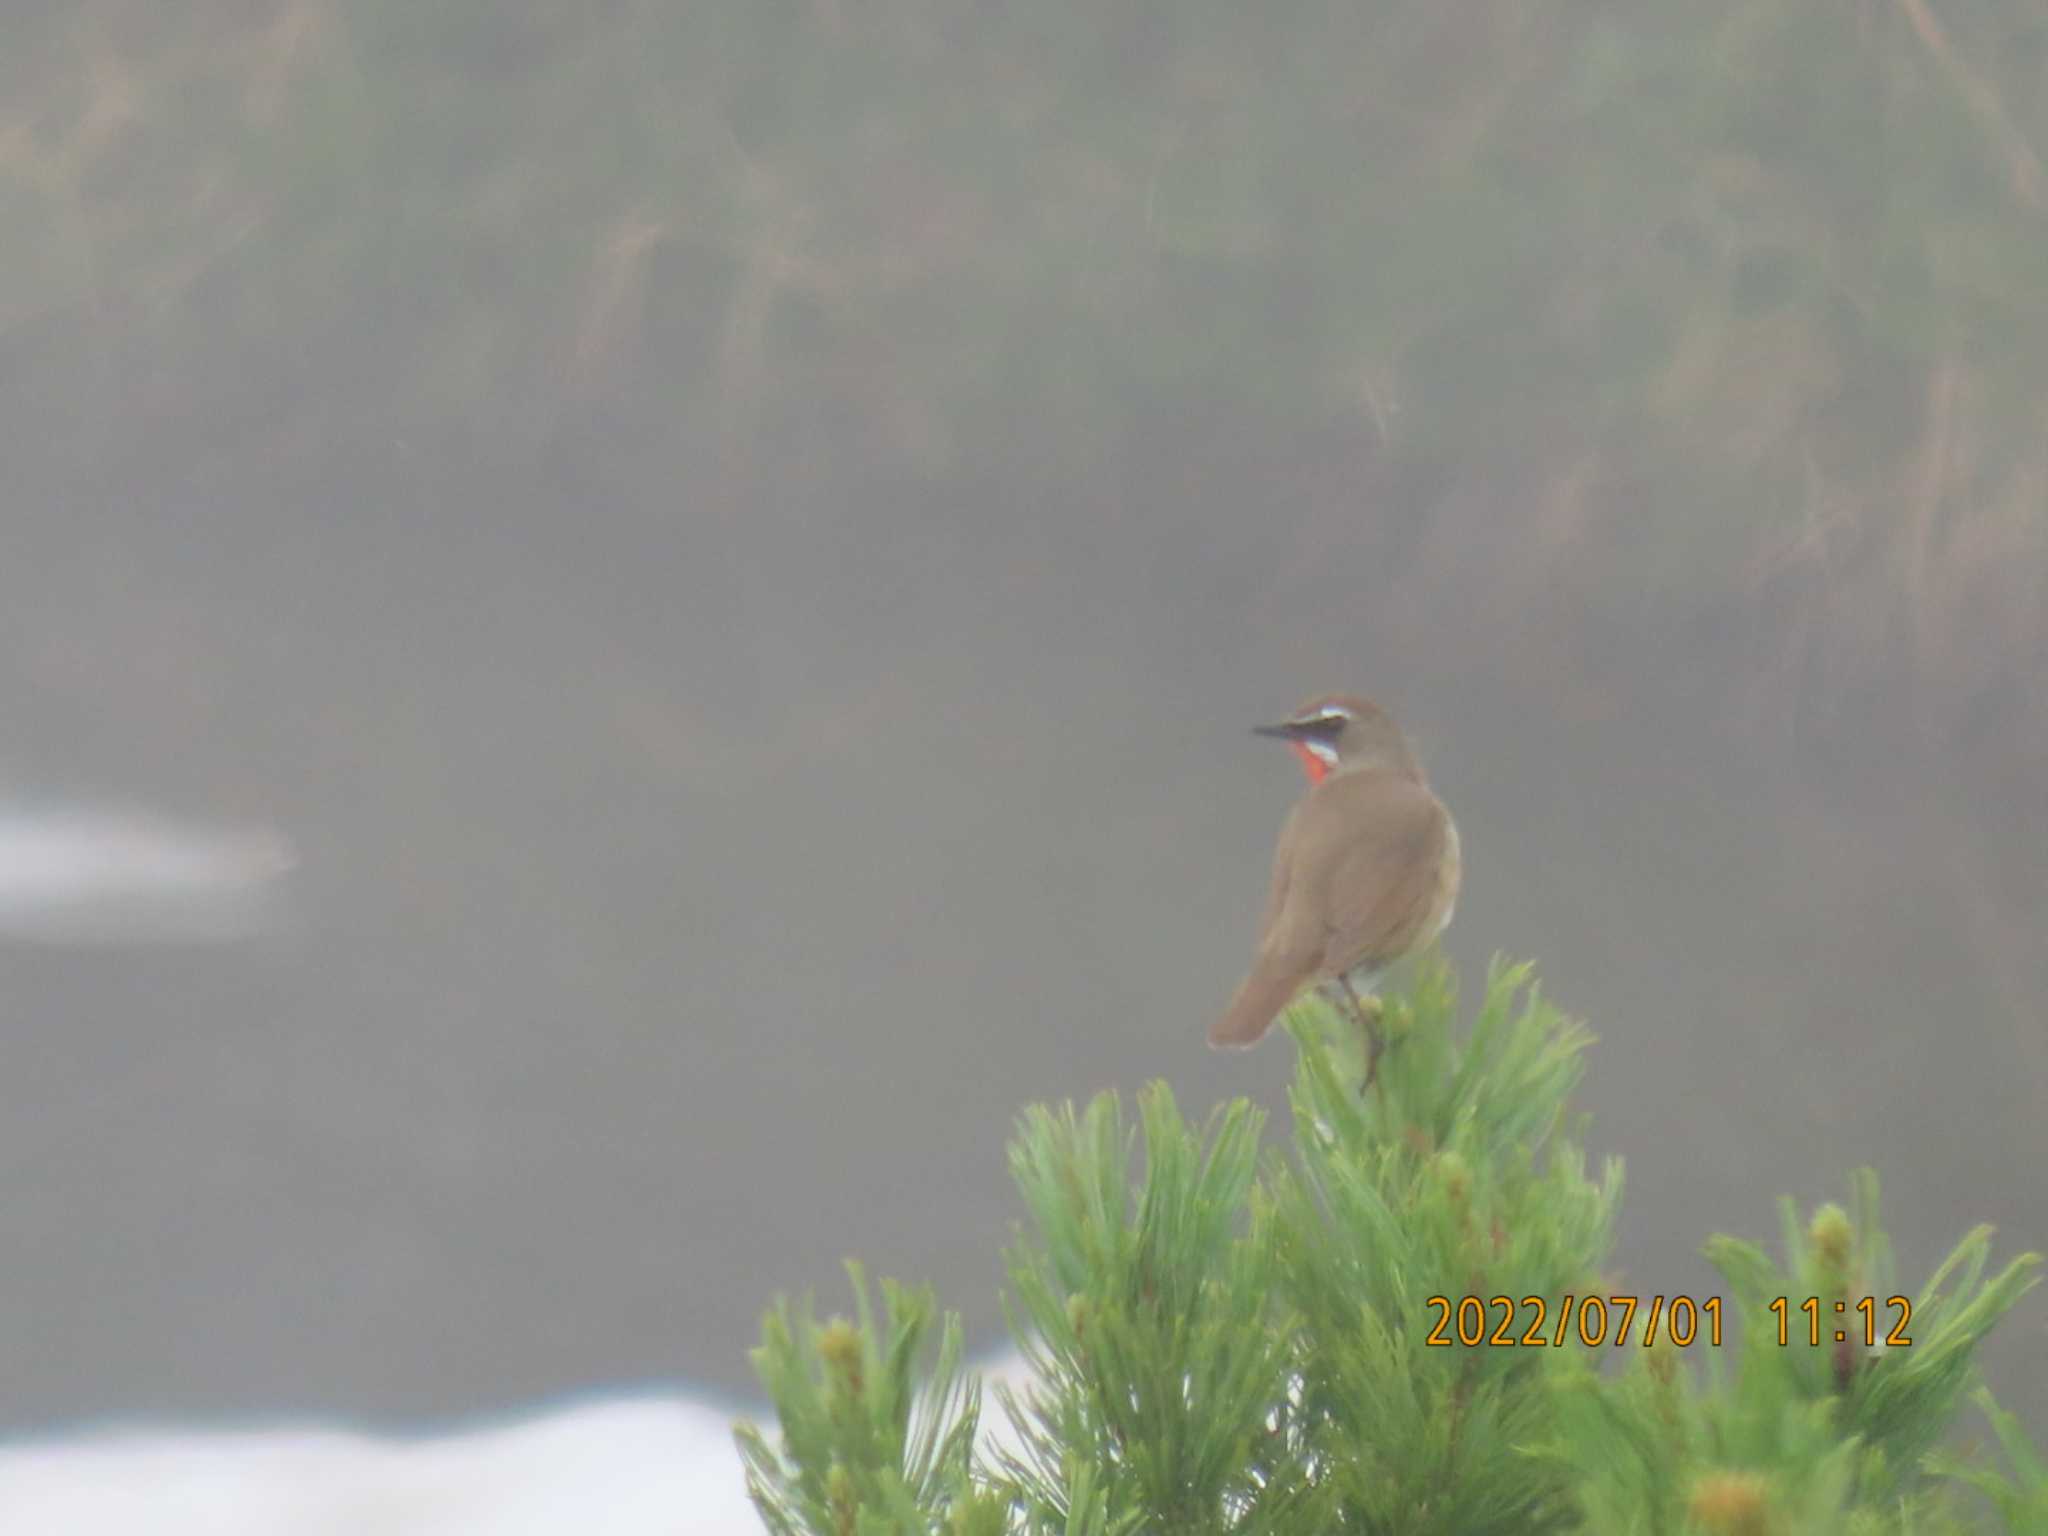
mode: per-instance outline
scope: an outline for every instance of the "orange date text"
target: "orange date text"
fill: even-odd
[[[1717,1295],[1698,1300],[1689,1296],[1575,1295],[1568,1293],[1556,1299],[1535,1295],[1449,1298],[1438,1294],[1425,1300],[1437,1317],[1424,1343],[1431,1346],[1562,1346],[1573,1340],[1587,1347],[1623,1346],[1634,1338],[1646,1347],[1661,1338],[1682,1348],[1701,1341],[1717,1347],[1722,1343],[1722,1300]]]

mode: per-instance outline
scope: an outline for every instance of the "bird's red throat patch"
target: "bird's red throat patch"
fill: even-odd
[[[1297,741],[1288,743],[1301,762],[1305,775],[1312,785],[1321,783],[1329,774],[1329,765],[1314,751],[1304,743]]]

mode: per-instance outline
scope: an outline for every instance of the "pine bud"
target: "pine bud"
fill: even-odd
[[[832,1317],[820,1330],[817,1343],[818,1350],[833,1378],[834,1384],[849,1397],[858,1399],[863,1391],[863,1342],[858,1329],[843,1317]]]
[[[1710,1474],[1695,1482],[1688,1504],[1689,1518],[1714,1536],[1766,1536],[1771,1527],[1769,1489],[1766,1480],[1757,1473],[1728,1471]]]
[[[1853,1257],[1856,1234],[1852,1222],[1841,1206],[1828,1202],[1817,1209],[1809,1226],[1809,1239],[1822,1270],[1832,1289],[1839,1290],[1846,1286]]]

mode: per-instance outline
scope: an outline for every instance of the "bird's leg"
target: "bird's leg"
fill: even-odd
[[[1364,1032],[1366,1043],[1366,1074],[1360,1089],[1361,1095],[1369,1093],[1375,1081],[1379,1059],[1385,1047],[1385,1039],[1379,1028],[1379,1020],[1384,1006],[1376,995],[1362,1000],[1352,985],[1348,973],[1339,977],[1340,983]]]

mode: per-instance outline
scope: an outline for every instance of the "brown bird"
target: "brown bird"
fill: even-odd
[[[1371,702],[1350,695],[1322,695],[1308,701],[1284,722],[1255,730],[1290,742],[1311,783],[1281,829],[1253,968],[1208,1036],[1212,1047],[1245,1048],[1262,1039],[1279,1013],[1311,982],[1340,1007],[1347,1003],[1368,1035],[1367,1087],[1373,1080],[1383,1043],[1377,1028],[1378,1003],[1363,1001],[1387,966],[1436,937],[1451,919],[1460,879],[1459,837],[1449,812],[1430,790],[1412,748],[1389,716]]]

